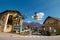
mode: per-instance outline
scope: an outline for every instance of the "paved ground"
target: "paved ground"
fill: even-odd
[[[60,40],[60,36],[39,36],[35,35],[29,36],[21,36],[16,34],[6,33],[0,32],[0,40]]]

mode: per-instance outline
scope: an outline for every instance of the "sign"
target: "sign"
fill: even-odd
[[[57,32],[55,28],[54,31],[55,32]]]

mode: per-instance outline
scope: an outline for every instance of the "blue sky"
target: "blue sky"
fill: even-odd
[[[52,16],[60,18],[60,0],[0,0],[0,12],[7,10],[17,10],[21,12],[21,13],[26,15],[28,17],[23,21],[27,21],[25,22],[30,21],[35,21],[36,22],[43,23],[47,16]],[[42,19],[43,20],[35,20],[31,17],[35,14],[33,13],[36,12],[38,13],[42,11],[44,14],[44,15]]]

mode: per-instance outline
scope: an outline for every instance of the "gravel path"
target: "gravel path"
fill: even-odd
[[[0,40],[60,40],[60,36],[39,36],[35,35],[29,36],[21,36],[16,34],[6,33],[0,32]]]

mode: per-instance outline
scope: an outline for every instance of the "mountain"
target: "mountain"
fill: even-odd
[[[23,22],[23,26],[25,27],[29,25],[29,27],[33,28],[37,27],[41,29],[42,29],[43,24],[37,23],[38,22],[34,22],[26,23],[28,22]]]

